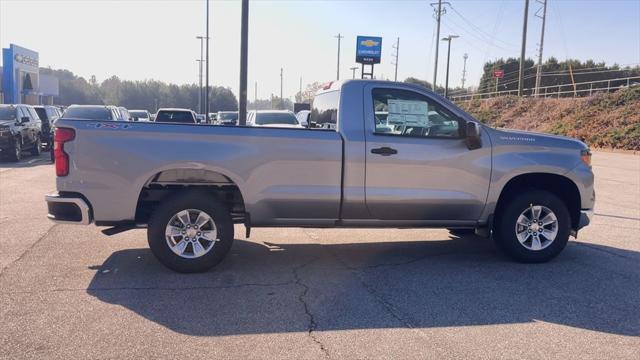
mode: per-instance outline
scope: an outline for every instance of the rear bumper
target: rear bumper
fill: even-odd
[[[80,196],[72,194],[64,194],[55,193],[44,196],[47,203],[48,211],[47,217],[51,220],[57,223],[89,225],[93,220],[91,214],[91,209],[89,204]]]
[[[577,231],[578,230],[579,230],[590,224],[594,215],[594,210],[592,209],[583,209],[585,210],[581,210],[579,222]]]

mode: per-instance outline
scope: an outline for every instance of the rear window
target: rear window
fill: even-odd
[[[220,120],[225,120],[232,121],[230,120],[236,121],[238,118],[238,113],[232,112],[221,112],[223,113],[218,113],[218,115],[217,119]]]
[[[255,123],[259,125],[280,124],[284,124],[297,125],[298,122],[294,115],[290,113],[257,113]]]
[[[17,119],[16,114],[16,108],[14,107],[7,106],[3,107],[0,107],[0,120],[15,120]]]
[[[160,111],[157,115],[155,121],[158,122],[186,123],[196,123],[191,112],[181,111]]]
[[[48,117],[45,108],[35,107],[37,108],[34,108],[36,112],[42,121],[43,120],[48,120]]]
[[[309,116],[309,120],[311,127],[324,128],[335,128],[337,121],[337,116],[338,112],[340,91],[337,90],[316,95],[313,101],[310,115]]]
[[[129,114],[133,117],[144,118],[148,118],[149,116],[147,112],[143,111],[129,111]]]
[[[69,108],[64,112],[63,117],[68,118],[82,119],[89,120],[113,120],[112,113],[108,108],[102,107],[74,107]]]

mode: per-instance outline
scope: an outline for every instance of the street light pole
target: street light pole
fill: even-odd
[[[448,43],[447,61],[446,74],[445,86],[444,93],[444,97],[447,98],[448,96],[448,90],[449,72],[450,58],[451,40],[460,37],[457,35],[450,35],[447,37],[442,39],[442,41],[447,41]]]
[[[203,60],[201,59],[196,59],[196,60],[199,64],[199,89],[198,108],[198,112],[201,113],[203,112],[202,103],[203,97],[202,76],[203,64]]]
[[[359,68],[357,67],[351,67],[350,69],[352,72],[352,79],[355,79],[355,71]]]
[[[242,0],[241,11],[241,45],[240,68],[239,102],[239,114],[238,123],[241,127],[246,125],[247,105],[247,85],[248,63],[248,19],[249,5],[248,0]]]
[[[206,119],[208,119],[209,113],[209,0],[206,0],[206,74],[205,107],[205,113]]]
[[[196,38],[200,40],[200,59],[196,61],[200,62],[199,63],[199,99],[198,103],[199,109],[199,114],[203,112],[202,104],[203,96],[202,78],[203,56],[203,43],[204,37],[202,36],[197,36]]]
[[[280,75],[280,101],[282,107],[283,105],[283,68],[281,68]]]
[[[341,39],[344,38],[340,33],[334,37],[338,39],[337,64],[337,78],[335,79],[339,80],[340,76],[340,51]]]

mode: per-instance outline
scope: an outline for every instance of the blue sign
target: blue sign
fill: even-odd
[[[22,95],[35,94],[39,88],[39,57],[37,52],[10,43],[10,47],[2,49],[4,67],[3,68],[3,82],[2,87],[4,94],[4,103],[22,103]]]
[[[382,37],[364,36],[357,36],[356,57],[356,62],[363,64],[376,64],[380,63],[382,46]]]

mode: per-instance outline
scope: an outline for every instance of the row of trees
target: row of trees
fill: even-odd
[[[556,92],[559,85],[561,91],[573,91],[573,83],[579,83],[613,79],[640,76],[640,67],[622,67],[616,64],[608,66],[603,62],[596,62],[592,60],[582,61],[574,59],[570,59],[560,62],[552,56],[542,66],[541,87],[550,86],[554,87],[548,92]],[[504,78],[498,79],[498,91],[518,90],[519,59],[515,58],[501,59],[490,61],[483,66],[483,72],[477,92],[479,93],[492,92],[496,90],[496,79],[492,77],[494,70],[504,70]],[[531,59],[526,59],[524,63],[523,89],[531,89],[535,87],[537,67],[535,62]],[[608,84],[604,82],[593,85],[593,89],[606,88]],[[577,90],[588,89],[590,85],[577,86]],[[609,85],[614,86],[622,85],[622,82],[613,82]],[[566,96],[573,96],[572,93]]]
[[[169,84],[160,81],[152,80],[138,81],[122,80],[115,76],[98,83],[93,75],[88,81],[67,70],[40,69],[41,73],[56,76],[59,80],[59,96],[55,102],[62,105],[79,104],[94,104],[117,105],[132,109],[145,109],[153,111],[160,107],[171,107],[188,108],[197,111],[200,93],[198,84],[181,85]],[[210,112],[225,111],[234,111],[238,109],[238,100],[229,88],[210,86],[209,103]]]

